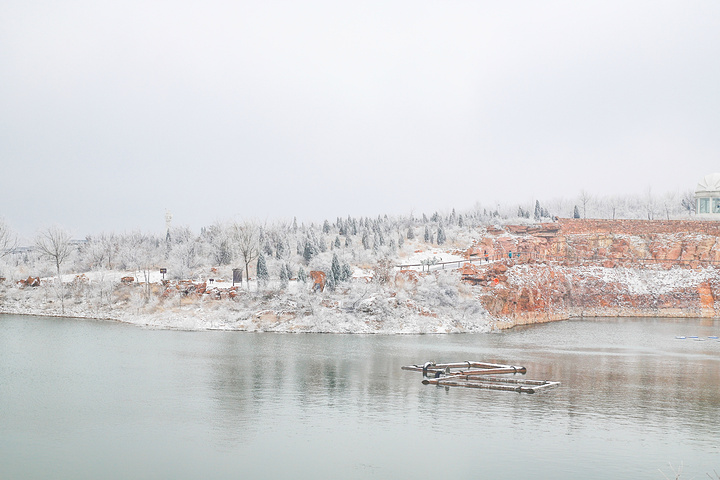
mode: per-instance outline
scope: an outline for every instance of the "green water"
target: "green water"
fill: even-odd
[[[0,479],[288,478],[297,479],[364,478],[447,478],[660,479],[672,476],[667,462],[684,465],[683,478],[704,478],[715,469],[720,473],[720,341],[681,339],[675,337],[719,335],[719,321],[654,319],[596,319],[561,322],[491,334],[463,335],[382,336],[161,331],[108,322],[0,315]],[[401,365],[428,362],[474,360],[527,366],[527,378],[561,380],[561,388],[537,395],[422,385],[420,374],[400,370]]]

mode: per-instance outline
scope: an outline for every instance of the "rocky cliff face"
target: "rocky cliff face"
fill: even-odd
[[[551,224],[524,226],[509,226],[504,229],[493,229],[466,253],[469,259],[489,257],[503,260],[483,265],[480,261],[463,269],[463,280],[473,284],[487,309],[497,320],[498,328],[563,319],[575,316],[637,316],[716,317],[720,315],[720,222],[684,221],[646,221],[561,220]]]

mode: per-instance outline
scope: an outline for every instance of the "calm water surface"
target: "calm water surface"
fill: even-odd
[[[596,319],[561,322],[491,334],[396,336],[261,334],[234,332],[188,332],[149,330],[122,324],[68,319],[0,316],[0,479],[290,478],[295,479],[365,478],[464,479],[487,478],[551,478],[558,479],[663,478],[672,476],[668,463],[685,465],[682,478],[704,478],[715,469],[720,473],[720,341],[679,340],[675,336],[719,336],[720,321],[653,319]],[[527,366],[527,378],[560,380],[561,388],[537,395],[421,385],[421,374],[400,370],[401,365],[428,362],[475,360]]]

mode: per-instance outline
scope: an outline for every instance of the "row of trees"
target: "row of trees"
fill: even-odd
[[[196,233],[185,227],[176,227],[161,236],[136,232],[124,234],[104,233],[89,236],[82,240],[73,240],[68,232],[56,226],[39,232],[30,246],[18,247],[16,238],[6,224],[0,220],[0,276],[20,278],[29,274],[47,276],[104,269],[134,271],[148,285],[151,271],[161,266],[167,267],[170,278],[190,278],[211,266],[225,268],[225,275],[231,268],[243,268],[246,278],[261,277],[283,283],[306,274],[306,269],[333,271],[333,279],[340,281],[348,276],[349,265],[362,266],[376,265],[380,260],[395,258],[398,250],[408,241],[439,245],[454,241],[460,233],[483,225],[524,221],[550,221],[553,216],[607,218],[679,218],[693,214],[695,202],[691,192],[682,195],[670,194],[655,196],[649,191],[639,196],[609,197],[594,196],[584,192],[575,200],[535,201],[526,205],[489,208],[478,205],[468,211],[399,216],[357,217],[340,217],[317,224],[298,224],[297,220],[262,224],[250,221],[212,224]],[[334,271],[334,258],[339,262],[340,273]]]

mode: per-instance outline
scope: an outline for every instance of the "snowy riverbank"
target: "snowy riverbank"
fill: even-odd
[[[329,291],[312,293],[306,284],[293,281],[284,289],[245,290],[239,289],[233,298],[219,294],[191,295],[176,294],[166,295],[160,293],[160,284],[153,284],[149,298],[143,285],[125,285],[112,281],[105,282],[84,280],[64,284],[63,300],[53,282],[45,282],[39,287],[0,286],[0,313],[60,316],[99,319],[110,319],[150,328],[192,330],[230,330],[259,332],[394,334],[420,334],[486,332],[493,328],[493,321],[468,287],[458,282],[457,273],[439,272],[418,279],[400,288],[368,283],[362,280],[350,282],[333,292]]]

